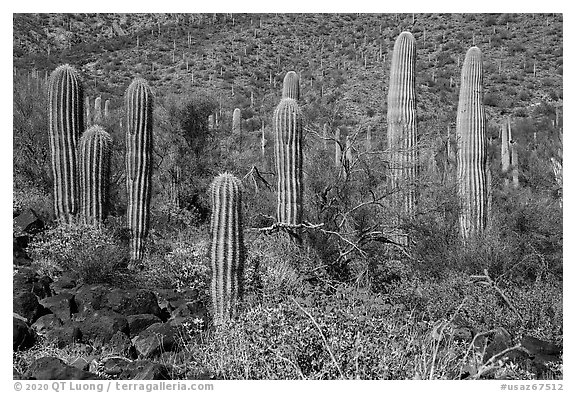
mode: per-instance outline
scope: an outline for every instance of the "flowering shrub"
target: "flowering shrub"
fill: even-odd
[[[103,230],[93,226],[75,222],[68,224],[62,224],[44,231],[35,238],[28,247],[28,251],[41,273],[54,277],[66,271],[71,271],[78,274],[79,278],[86,283],[100,283],[121,282],[121,272],[126,264],[126,252],[112,237]]]

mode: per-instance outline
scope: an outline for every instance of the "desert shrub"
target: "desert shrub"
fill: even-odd
[[[64,272],[71,271],[77,274],[83,283],[111,283],[115,284],[126,283],[126,275],[125,271],[127,252],[105,229],[74,222],[69,224],[61,224],[45,231],[35,237],[28,247],[28,252],[37,266],[39,271],[52,277],[56,277]]]

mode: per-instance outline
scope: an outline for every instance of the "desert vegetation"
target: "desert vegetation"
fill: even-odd
[[[49,379],[562,379],[563,316],[562,217],[562,14],[14,14],[13,118],[14,378]]]

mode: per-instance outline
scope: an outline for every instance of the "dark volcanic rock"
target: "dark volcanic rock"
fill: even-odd
[[[46,310],[40,305],[36,296],[36,295],[30,292],[20,292],[15,294],[13,298],[13,312],[16,313],[24,318],[30,323],[32,323],[42,315],[46,314]]]
[[[150,358],[159,355],[161,352],[177,350],[181,339],[176,328],[167,323],[157,323],[150,326],[136,337],[133,340],[134,345],[139,355],[144,358]]]
[[[102,379],[97,375],[66,364],[60,359],[53,357],[43,357],[35,360],[31,365],[26,375],[29,379],[44,380],[83,380]]]
[[[138,314],[134,315],[130,315],[126,317],[129,325],[130,337],[132,338],[140,333],[151,325],[155,323],[160,323],[162,322],[160,318],[154,315],[150,314]]]
[[[120,289],[115,289],[106,295],[106,301],[107,307],[115,311],[124,315],[150,314],[160,316],[161,312],[156,295],[151,291],[143,289],[130,289],[126,290]]]
[[[104,352],[110,354],[117,355],[130,358],[136,358],[137,354],[135,349],[129,337],[124,333],[118,330],[112,337],[109,341],[104,347]]]
[[[96,311],[88,316],[85,320],[80,323],[80,327],[83,339],[101,343],[106,343],[113,337],[116,332],[120,331],[126,334],[129,334],[129,327],[126,318],[120,314],[110,310],[103,309]]]
[[[60,319],[63,321],[71,320],[71,314],[75,311],[74,295],[70,293],[60,293],[60,294],[45,298],[40,300],[40,304],[49,310]]]
[[[75,302],[77,306],[77,311],[80,313],[89,313],[96,310],[99,310],[106,307],[106,296],[112,289],[112,287],[95,283],[94,285],[84,285],[79,288],[78,289],[75,294]]]
[[[25,322],[17,318],[13,318],[13,349],[14,351],[27,349],[33,346],[35,342],[35,336],[33,331],[28,326]]]
[[[161,364],[147,360],[139,360],[127,364],[120,375],[118,379],[133,380],[165,380],[170,379],[171,370]]]
[[[19,215],[13,219],[13,224],[14,228],[18,228],[22,231],[30,234],[34,234],[40,232],[44,227],[44,222],[39,217],[34,210],[30,209],[26,209]]]
[[[73,323],[69,322],[62,326],[47,330],[44,336],[47,342],[53,343],[59,348],[63,348],[67,346],[72,344],[81,342],[83,336],[80,328]]]
[[[45,335],[49,331],[54,329],[61,328],[63,325],[62,321],[54,314],[48,314],[44,315],[37,319],[31,327],[40,335]]]

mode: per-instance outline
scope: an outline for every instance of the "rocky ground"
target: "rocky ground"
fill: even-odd
[[[37,346],[52,345],[60,349],[67,349],[84,354],[68,364],[61,359],[51,356],[36,358],[24,374],[14,371],[14,379],[91,379],[108,378],[131,379],[178,379],[178,370],[171,368],[168,361],[197,338],[197,334],[207,325],[207,310],[194,291],[177,292],[173,289],[123,289],[105,285],[80,284],[74,274],[63,274],[56,280],[41,275],[31,267],[31,261],[24,251],[31,235],[42,229],[44,223],[29,210],[15,218],[15,226],[24,229],[14,238],[13,309],[13,351],[25,351]],[[205,378],[209,376],[199,374],[195,378]]]

